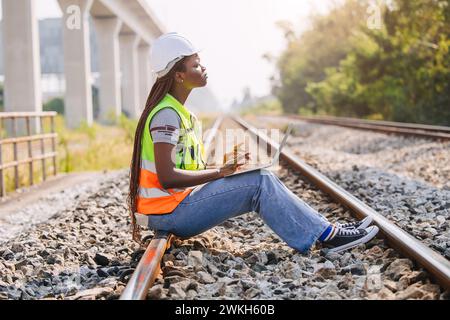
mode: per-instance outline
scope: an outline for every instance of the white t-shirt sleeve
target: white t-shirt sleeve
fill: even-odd
[[[177,145],[179,139],[181,124],[181,120],[176,111],[170,108],[164,108],[156,113],[151,120],[149,128],[153,143],[162,142],[169,143],[175,145]]]

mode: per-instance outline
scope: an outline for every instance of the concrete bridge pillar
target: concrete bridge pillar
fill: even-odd
[[[99,57],[100,85],[99,100],[100,104],[99,121],[103,123],[109,123],[121,114],[121,108],[120,61],[119,40],[118,36],[122,23],[117,17],[97,17],[93,19],[97,35],[99,51]]]
[[[138,46],[140,39],[140,37],[134,33],[125,33],[119,34],[120,50],[120,59],[122,79],[122,108],[130,118],[136,119],[140,116],[141,104],[140,106],[139,81]]]
[[[65,117],[67,125],[72,128],[78,127],[84,120],[88,126],[92,125],[93,119],[90,58],[89,33],[89,26],[88,21],[89,11],[94,0],[57,0],[63,13],[63,38],[64,60],[64,69],[66,82],[65,103]]]
[[[151,70],[149,62],[150,62],[150,45],[141,42],[138,48],[139,68],[139,81],[140,87],[139,85],[140,101],[140,112],[142,112],[145,106],[147,99],[149,93],[151,88],[151,81],[152,79],[151,74]]]
[[[3,20],[3,37],[4,59],[4,71],[5,111],[10,112],[22,111],[33,112],[38,112],[42,111],[42,101],[40,75],[41,71],[40,66],[39,40],[38,25],[35,12],[37,2],[33,0],[2,0]],[[40,131],[39,120],[35,119],[32,124],[38,133]],[[25,129],[25,123],[18,123],[19,133],[23,133]]]

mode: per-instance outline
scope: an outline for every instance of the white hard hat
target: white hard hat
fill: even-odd
[[[158,78],[159,78],[167,74],[177,62],[185,56],[189,56],[200,51],[192,45],[192,43],[185,37],[175,32],[171,32],[162,35],[154,41],[151,47],[151,65],[152,71],[156,73]]]

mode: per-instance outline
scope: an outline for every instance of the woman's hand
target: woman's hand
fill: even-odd
[[[229,163],[231,164],[226,164],[222,167],[219,170],[220,177],[225,177],[234,173],[239,167],[243,165],[244,164],[237,164]]]
[[[228,163],[231,161],[233,161],[245,152],[241,148],[241,147],[243,144],[244,143],[240,143],[238,144],[233,146],[233,151],[226,153],[223,157],[223,163]]]
[[[225,164],[219,170],[221,177],[224,177],[233,174],[238,168],[247,163],[250,158],[250,153],[245,153],[237,148],[241,145],[237,145],[233,147],[234,151],[229,153],[224,156]]]

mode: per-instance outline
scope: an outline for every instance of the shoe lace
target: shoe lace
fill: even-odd
[[[338,231],[338,235],[347,236],[357,236],[361,234],[361,231],[357,229],[347,229],[339,228]]]
[[[348,227],[356,225],[356,222],[349,222],[347,223],[339,223],[338,225],[341,227]]]

